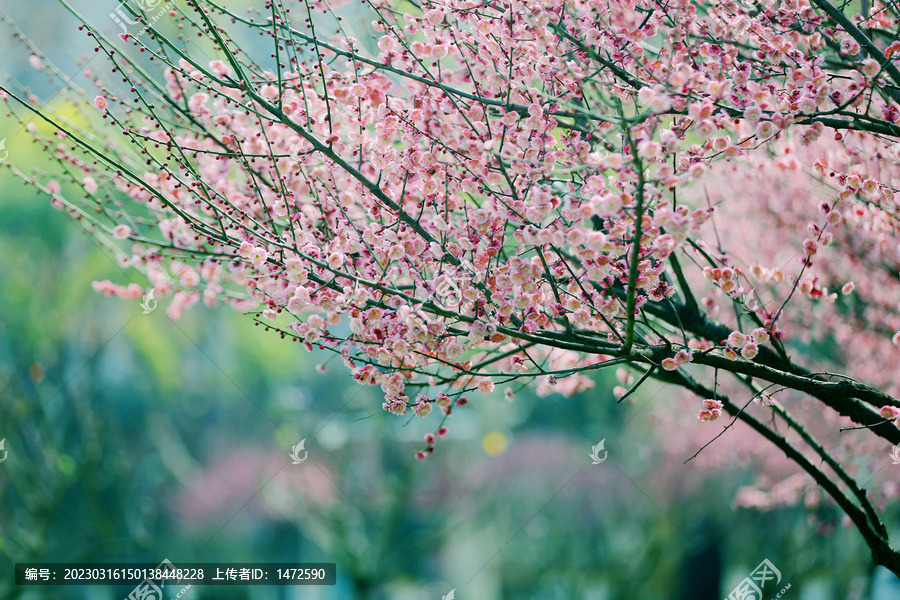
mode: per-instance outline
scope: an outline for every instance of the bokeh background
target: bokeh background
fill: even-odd
[[[104,297],[91,290],[93,280],[147,283],[124,267],[120,256],[90,237],[5,168],[0,171],[0,436],[9,455],[0,466],[0,598],[120,600],[131,592],[130,586],[28,587],[13,585],[13,564],[34,562],[336,562],[338,579],[334,587],[191,587],[183,600],[342,599],[438,600],[452,589],[460,600],[563,599],[720,599],[766,557],[781,570],[785,599],[900,599],[896,578],[872,566],[866,548],[832,505],[781,507],[766,512],[736,508],[736,491],[757,478],[760,463],[732,448],[728,433],[707,451],[716,461],[683,462],[722,428],[699,423],[689,409],[675,419],[670,408],[681,400],[679,391],[649,383],[626,403],[616,404],[614,372],[597,372],[595,389],[570,398],[523,389],[508,403],[501,393],[475,398],[450,419],[450,434],[424,463],[413,458],[440,417],[406,420],[383,413],[378,388],[358,386],[339,362],[279,338],[240,313],[195,308],[173,323],[164,305],[145,315],[138,302]],[[36,44],[76,82],[86,74],[78,59],[92,48],[73,19],[56,0],[0,0],[5,28],[0,40],[6,80],[29,88],[51,107],[67,110],[44,74],[28,66],[28,43]],[[6,115],[0,123],[9,166],[41,174],[48,164],[17,118]],[[71,5],[112,35],[115,2],[72,0]],[[362,41],[372,15],[351,6],[344,14]],[[302,439],[309,459],[294,466],[288,453]],[[604,439],[608,460],[592,466],[589,452]],[[885,515],[896,531],[896,510]],[[12,38],[17,27],[28,41]]]

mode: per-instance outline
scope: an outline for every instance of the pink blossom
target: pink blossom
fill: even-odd
[[[330,254],[327,261],[330,268],[334,269],[338,269],[342,266],[344,262],[344,256],[340,253],[337,252]]]
[[[424,400],[420,400],[413,408],[414,411],[417,416],[423,418],[430,414],[432,410],[432,404]]]
[[[107,280],[101,281],[96,281],[92,283],[92,288],[96,291],[106,296],[111,296],[115,294],[117,288],[111,281]]]
[[[183,269],[179,275],[179,283],[183,286],[189,288],[196,287],[200,282],[200,277],[196,270],[188,268]]]
[[[657,142],[644,140],[639,145],[639,149],[644,159],[651,159],[659,156],[662,151],[662,146]]]
[[[714,134],[715,129],[714,125],[708,120],[704,120],[699,122],[696,126],[696,132],[698,136],[705,139],[710,137]]]
[[[762,121],[757,125],[756,132],[757,137],[761,139],[767,139],[771,137],[775,134],[777,130],[776,126],[773,122],[769,121]]]
[[[88,194],[92,194],[96,193],[98,189],[98,185],[96,181],[93,177],[88,176],[82,180],[82,184],[85,190]]]
[[[738,331],[734,331],[730,333],[726,341],[729,346],[736,349],[740,349],[744,347],[749,341],[746,335]]]
[[[261,267],[265,264],[268,257],[268,254],[266,250],[260,247],[253,247],[249,254],[249,258],[252,263],[257,267]]]
[[[675,362],[679,365],[685,364],[690,362],[692,358],[692,354],[690,350],[683,349],[678,351],[674,357]]]
[[[841,54],[850,55],[855,55],[859,53],[860,47],[858,43],[853,39],[848,37],[843,40],[840,45],[840,50]]]
[[[479,381],[478,386],[479,391],[484,394],[488,394],[492,392],[494,388],[494,382],[487,378],[484,378]]]
[[[765,328],[758,328],[753,330],[752,335],[752,340],[755,344],[760,345],[767,343],[769,341],[770,337],[769,333],[767,332]]]
[[[131,234],[131,228],[127,225],[121,224],[114,227],[113,232],[113,237],[120,240],[127,239]]]
[[[722,412],[720,409],[705,409],[698,412],[697,418],[702,421],[713,421],[717,419],[721,416]]]
[[[387,400],[383,403],[383,408],[387,411],[399,416],[405,415],[407,411],[407,403],[399,399],[391,399]]]
[[[141,298],[143,294],[142,288],[136,283],[132,283],[125,287],[117,287],[116,291],[116,295],[123,300],[135,300]]]
[[[900,408],[892,406],[883,406],[879,411],[880,415],[884,418],[890,420],[896,420],[900,415]]]

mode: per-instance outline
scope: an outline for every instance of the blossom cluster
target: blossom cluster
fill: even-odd
[[[141,36],[111,39],[86,24],[85,31],[126,82],[124,88],[85,69],[96,90],[89,119],[106,121],[116,136],[88,142],[74,137],[58,119],[52,132],[30,125],[29,130],[62,167],[53,180],[34,181],[59,209],[112,240],[124,265],[140,269],[173,320],[198,303],[232,305],[285,338],[336,353],[358,383],[381,387],[384,411],[400,416],[449,415],[472,394],[488,395],[518,379],[534,380],[539,393],[572,394],[592,388],[591,371],[625,361],[667,381],[689,382],[686,375],[716,360],[739,371],[760,363],[796,375],[784,344],[834,340],[846,371],[894,395],[900,392],[888,369],[865,364],[875,353],[896,360],[900,334],[897,215],[899,168],[884,159],[883,136],[894,134],[899,115],[896,42],[861,43],[855,25],[830,21],[822,1],[762,2],[749,11],[732,3],[510,1],[484,5],[468,0],[427,1],[412,14],[373,0],[375,44],[353,38],[337,18],[332,36],[312,20],[300,26],[281,13],[265,26],[276,41],[275,58],[256,55],[214,19],[254,28],[260,23],[216,5],[169,16],[185,28],[198,21],[217,32],[218,56],[153,48]],[[98,292],[134,300],[148,288],[98,281]],[[877,1],[863,18],[872,30],[891,25],[886,6]],[[728,406],[708,399],[699,419],[715,421]],[[155,81],[130,51],[136,48],[160,69]],[[421,457],[447,432],[442,421]],[[859,414],[896,407],[864,405]]]

